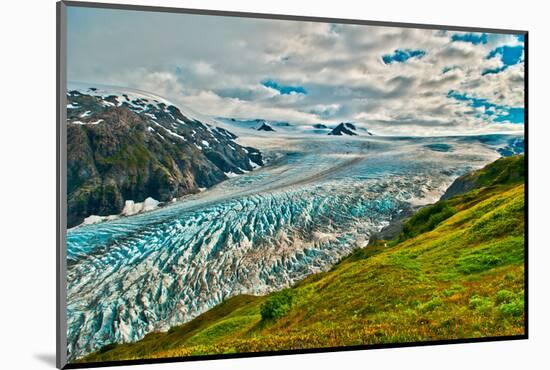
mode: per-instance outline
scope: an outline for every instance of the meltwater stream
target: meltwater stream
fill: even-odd
[[[366,245],[372,232],[379,230],[410,205],[435,202],[453,179],[469,170],[481,167],[499,156],[494,149],[476,140],[444,139],[453,152],[434,150],[429,144],[443,139],[310,138],[293,139],[284,147],[264,149],[278,155],[267,167],[228,180],[206,191],[152,212],[93,225],[86,225],[69,230],[67,238],[68,357],[73,360],[111,343],[137,341],[150,332],[164,330],[186,322],[232,296],[243,293],[262,294],[288,286],[310,274],[326,270],[352,250]]]

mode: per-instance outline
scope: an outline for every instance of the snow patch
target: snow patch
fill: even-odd
[[[156,209],[159,205],[161,203],[153,198],[149,197],[142,202],[135,202],[132,200],[126,200],[125,205],[120,215],[128,216],[138,214],[138,213],[150,211]]]
[[[164,104],[167,108],[168,106],[175,105],[166,99],[150,93],[136,89],[104,85],[91,85],[82,83],[70,82],[68,84],[68,90],[76,90],[82,93],[94,96],[100,97],[103,99],[107,98],[111,96],[115,96],[119,106],[124,102],[134,108],[142,111],[146,110],[147,106],[150,101],[154,101],[160,110],[160,104]],[[108,106],[116,106],[112,103],[104,100],[104,104]],[[141,101],[142,105],[134,104]]]
[[[103,119],[100,119],[96,121],[90,121],[86,122],[80,121],[75,121],[69,122],[73,124],[84,125],[96,125],[104,121]]]
[[[187,141],[184,137],[172,131],[161,125],[157,122],[153,120],[151,121],[166,131],[171,135],[179,138],[185,141]]]
[[[117,215],[100,216],[98,215],[90,215],[84,219],[81,225],[87,225],[99,223],[101,222],[115,220],[119,218],[119,216]]]
[[[101,103],[103,105],[106,107],[111,107],[115,106],[115,104],[106,100],[102,100]]]

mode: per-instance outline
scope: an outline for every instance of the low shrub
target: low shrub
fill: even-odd
[[[497,305],[499,305],[505,303],[509,303],[515,298],[514,293],[508,290],[501,290],[497,292],[495,301]]]
[[[484,251],[475,251],[475,252],[460,258],[458,262],[458,267],[459,271],[467,274],[480,272],[488,270],[497,266],[501,263],[501,259],[497,256],[491,254]]]
[[[427,312],[432,311],[443,304],[442,300],[439,297],[435,296],[436,297],[432,297],[432,299],[424,303],[419,306],[419,310],[423,312]]]
[[[485,313],[490,311],[491,310],[493,306],[488,298],[479,296],[477,295],[473,295],[469,300],[469,307],[478,311],[481,313]]]
[[[521,299],[517,299],[509,303],[504,303],[499,306],[499,309],[500,313],[506,316],[518,317],[522,315],[524,311],[524,301]]]
[[[295,296],[295,292],[290,289],[285,289],[281,291],[276,293],[271,296],[261,305],[260,310],[261,315],[263,320],[276,320],[286,315],[290,309],[294,301]]]

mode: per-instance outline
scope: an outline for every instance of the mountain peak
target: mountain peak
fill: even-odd
[[[258,131],[276,131],[271,126],[264,121],[261,121],[260,125],[255,129]]]
[[[261,152],[254,148],[241,146],[233,140],[238,137],[226,129],[216,126],[216,120],[209,119],[189,109],[179,107],[162,98],[145,92],[128,89],[96,87],[69,87],[67,94],[67,141],[71,144],[68,148],[68,227],[74,227],[91,215],[104,216],[120,214],[123,210],[126,201],[142,202],[149,198],[164,202],[210,187],[232,176],[250,171],[263,164]]]
[[[355,125],[349,122],[342,122],[328,133],[328,135],[336,136],[340,136],[345,135],[354,136],[358,135],[356,131],[357,129]]]

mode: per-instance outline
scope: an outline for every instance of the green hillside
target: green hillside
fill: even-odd
[[[173,328],[165,333],[153,333],[133,344],[110,345],[82,360],[86,362],[210,354],[311,348],[451,339],[517,335],[524,334],[524,204],[523,155],[499,160],[469,175],[481,180],[466,193],[457,195],[424,208],[406,222],[400,235],[393,241],[376,241],[367,247],[356,251],[328,271],[310,276],[292,288],[261,297],[241,295],[228,300],[186,324]]]
[[[457,194],[462,194],[467,192],[476,188],[486,187],[494,185],[514,184],[524,181],[524,155],[516,155],[518,156],[504,157],[499,159],[482,169],[468,173],[458,178],[449,188],[442,197],[442,199],[447,199]]]

